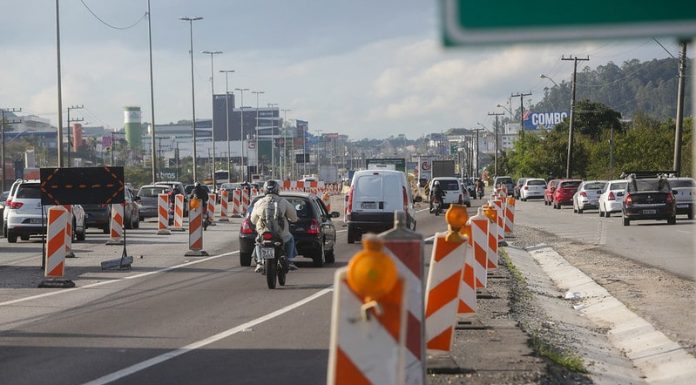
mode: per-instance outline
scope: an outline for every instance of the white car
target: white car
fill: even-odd
[[[677,215],[686,214],[689,219],[693,219],[694,209],[694,201],[696,198],[696,182],[694,178],[684,177],[676,177],[672,178],[667,178],[672,189],[672,193],[676,201],[676,209]]]
[[[2,232],[2,236],[7,237],[7,220],[9,213],[9,204],[14,196],[20,183],[24,180],[18,179],[13,182],[10,188],[8,195],[4,203],[5,208],[3,211],[3,217],[2,224],[3,222]]]
[[[531,198],[544,198],[544,192],[546,188],[546,180],[539,178],[527,178],[520,189],[520,198],[522,201],[526,201]]]
[[[49,206],[42,206],[41,201],[40,181],[24,181],[20,182],[12,199],[6,207],[8,213],[6,225],[7,233],[7,239],[9,243],[16,243],[18,237],[24,240],[29,240],[30,235],[40,235],[44,234],[47,220],[47,213]],[[81,205],[72,205],[73,221],[73,239],[79,241],[84,240],[86,231],[84,210]]]
[[[609,217],[611,213],[622,212],[623,208],[623,200],[626,193],[627,182],[624,178],[619,180],[612,180],[607,182],[599,197],[598,204],[599,208],[598,208],[600,217]]]
[[[573,196],[573,212],[581,214],[586,209],[597,209],[599,197],[607,182],[602,180],[593,180],[589,181],[584,181]]]
[[[470,197],[468,191],[464,188],[462,186],[457,178],[453,177],[436,177],[431,180],[428,187],[431,192],[435,181],[439,182],[440,187],[445,193],[443,197],[443,208],[447,208],[451,204],[460,204],[469,207],[471,206]]]

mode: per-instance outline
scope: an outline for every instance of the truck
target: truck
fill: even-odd
[[[337,166],[333,165],[321,165],[319,169],[319,180],[328,183],[339,183],[338,170]]]
[[[399,171],[406,172],[406,162],[405,158],[377,158],[373,159],[366,159],[366,168],[369,170],[394,170]]]
[[[455,160],[432,160],[431,165],[432,163],[432,169],[431,178],[442,177],[456,177],[455,166]]]

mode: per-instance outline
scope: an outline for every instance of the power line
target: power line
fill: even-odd
[[[123,27],[116,26],[109,23],[105,21],[101,18],[91,9],[89,7],[85,2],[84,0],[80,0],[83,6],[99,21],[103,24],[113,29],[120,30],[126,30],[134,27],[144,20],[147,16],[147,12],[144,13],[142,17],[141,17],[136,21],[133,24]]]

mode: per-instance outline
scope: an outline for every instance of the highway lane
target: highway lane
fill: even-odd
[[[693,280],[696,276],[696,260],[694,252],[694,238],[696,227],[693,220],[688,220],[683,216],[678,216],[677,225],[669,225],[664,221],[647,220],[631,222],[631,226],[623,226],[622,218],[618,213],[608,218],[599,217],[597,210],[585,210],[583,214],[574,214],[571,206],[565,206],[559,211],[543,204],[543,199],[524,202],[518,200],[516,208],[517,212],[516,219],[517,223],[545,231],[574,241],[596,246],[614,254],[665,270],[679,276]]]
[[[292,384],[325,383],[330,323],[331,288],[335,269],[345,265],[350,257],[361,248],[358,244],[348,245],[342,222],[336,221],[339,234],[335,264],[312,269],[310,260],[300,264],[301,270],[289,274],[287,287],[269,292],[262,276],[248,267],[241,267],[236,253],[238,223],[218,225],[205,234],[211,249],[232,254],[158,273],[154,265],[175,265],[192,260],[182,257],[181,234],[171,236],[172,244],[150,234],[147,230],[132,232],[133,249],[136,255],[144,254],[143,264],[134,264],[134,272],[101,272],[96,268],[82,270],[76,281],[84,289],[8,304],[11,289],[0,290],[0,334],[0,383],[27,384],[50,382],[56,384],[105,383],[130,384],[153,383],[279,383]],[[418,228],[426,237],[445,228],[443,218],[420,212],[418,216]],[[98,267],[98,254],[102,259],[106,248],[95,234],[93,243],[82,243],[90,252],[76,252],[83,263],[93,261]],[[20,289],[24,296],[51,292],[26,287]],[[140,277],[123,280],[124,276]]]

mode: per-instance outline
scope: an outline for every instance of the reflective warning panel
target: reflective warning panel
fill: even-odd
[[[123,167],[83,167],[81,168],[41,168],[40,172],[42,204],[47,205],[82,204],[116,204],[125,202],[124,189],[124,172]]]

